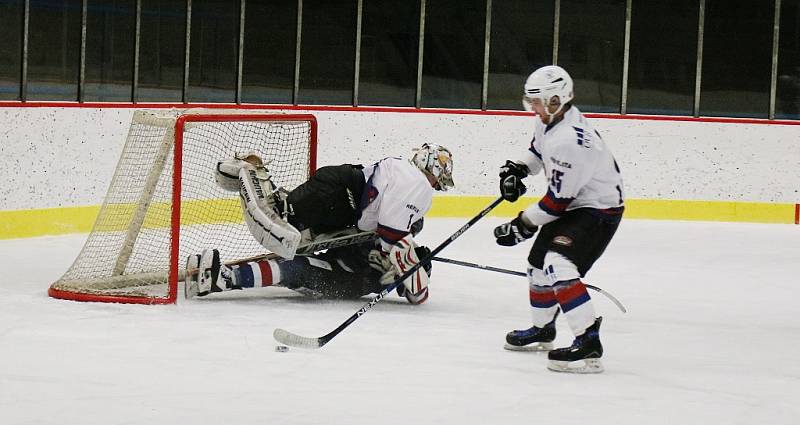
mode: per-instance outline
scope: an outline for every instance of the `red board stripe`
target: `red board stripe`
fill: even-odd
[[[38,101],[0,101],[0,107],[49,107],[72,108],[122,108],[145,109],[193,108],[198,107],[214,109],[263,109],[310,111],[336,111],[414,113],[469,115],[504,116],[535,116],[530,112],[511,110],[483,110],[461,109],[394,107],[305,105],[267,104],[188,103],[146,103],[112,102]],[[609,113],[586,113],[587,118],[658,121],[706,122],[717,123],[780,125],[791,125],[800,126],[800,120],[751,118],[703,117],[676,116],[666,115],[615,114]]]

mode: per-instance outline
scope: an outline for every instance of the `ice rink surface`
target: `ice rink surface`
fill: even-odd
[[[310,300],[280,288],[238,291],[166,306],[149,306],[81,303],[48,298],[46,288],[66,270],[81,247],[86,235],[0,241],[0,424],[216,424],[578,424],[582,425],[659,424],[800,424],[800,361],[800,311],[797,300],[800,254],[800,226],[624,220],[616,238],[585,280],[616,295],[630,311],[624,315],[603,296],[590,291],[599,315],[605,316],[601,331],[606,372],[598,375],[558,374],[547,370],[545,354],[507,352],[502,347],[506,331],[530,326],[526,279],[435,262],[429,302],[416,308],[392,294],[320,350],[276,352],[272,332],[277,326],[307,336],[321,336],[336,327],[370,299],[351,301]],[[498,248],[491,237],[491,229],[503,220],[487,217],[443,251],[441,256],[523,271],[530,242],[513,248]],[[460,227],[467,219],[429,219],[419,239],[433,248]],[[556,346],[570,345],[572,336],[562,316]]]

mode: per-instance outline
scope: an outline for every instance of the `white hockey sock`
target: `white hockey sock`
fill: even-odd
[[[532,322],[534,326],[541,328],[552,321],[558,310],[558,303],[551,285],[549,281],[542,270],[529,265],[527,271],[529,282],[529,298],[532,311]]]

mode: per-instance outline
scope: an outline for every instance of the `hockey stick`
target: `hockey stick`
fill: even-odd
[[[367,242],[377,239],[377,234],[374,232],[360,232],[354,230],[332,235],[322,234],[319,239],[315,239],[301,244],[297,249],[295,256],[307,256],[312,255],[319,251]],[[224,263],[225,265],[230,266],[242,264],[250,262],[280,258],[277,254],[271,253],[265,253],[249,257],[231,260]],[[196,267],[188,270],[180,270],[178,280],[184,280],[188,277],[196,275],[198,270]]]
[[[288,346],[311,349],[316,349],[320,348],[326,344],[361,316],[367,312],[387,295],[397,288],[402,282],[414,273],[426,263],[430,262],[433,257],[456,239],[503,201],[502,196],[487,206],[477,215],[470,220],[426,256],[399,277],[390,285],[384,289],[368,303],[363,306],[335,329],[324,336],[318,337],[304,337],[277,327],[273,332],[273,336],[276,341]]]
[[[431,260],[447,263],[474,268],[519,276],[527,276],[527,273],[505,269],[457,260],[440,257],[435,257]],[[606,296],[610,300],[624,313],[628,313],[626,309],[619,300],[608,292],[596,286],[584,283],[586,287]]]

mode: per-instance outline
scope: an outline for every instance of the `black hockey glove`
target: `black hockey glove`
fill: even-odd
[[[539,226],[533,226],[533,228],[529,228],[522,220],[522,212],[520,212],[516,218],[509,222],[499,226],[494,229],[494,235],[496,239],[496,243],[503,246],[513,246],[534,236]]]
[[[424,246],[418,246],[414,248],[418,259],[421,261],[431,253],[430,249]],[[429,261],[425,263],[424,262],[423,267],[425,271],[429,277],[431,276],[432,266],[431,262]]]
[[[526,187],[522,181],[528,174],[529,170],[526,165],[507,160],[504,166],[501,167],[499,175],[500,179],[500,192],[503,199],[510,202],[514,202],[526,192]]]

